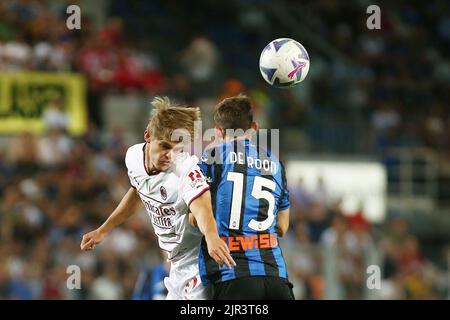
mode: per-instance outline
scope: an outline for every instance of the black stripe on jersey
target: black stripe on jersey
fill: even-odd
[[[208,182],[208,178],[212,178],[212,165],[207,164],[206,167],[206,172],[204,174],[206,177]],[[210,185],[211,189],[212,189],[211,183]]]
[[[279,272],[277,263],[275,257],[271,248],[266,249],[260,249],[260,253],[266,275],[274,275],[278,276]],[[259,205],[257,219],[259,221],[264,221],[268,216],[269,202],[262,198],[259,201]],[[258,139],[257,146],[257,158],[260,158],[262,161],[266,159],[271,160],[264,152],[260,153],[260,147]],[[260,177],[271,180],[276,182],[272,175],[269,173]],[[273,191],[267,188],[263,187],[263,190],[267,190],[267,191],[272,193]],[[258,233],[268,233],[268,229],[263,231],[258,231]],[[277,209],[278,208],[274,208],[274,214]],[[274,222],[276,224],[276,214]]]
[[[244,220],[246,201],[247,171],[247,154],[244,140],[239,141],[242,144],[238,150],[238,140],[234,140],[233,145],[233,151],[237,153],[238,152],[243,151],[243,155],[244,163],[240,164],[236,162],[233,167],[233,172],[239,173],[243,173],[243,189],[241,197],[242,197],[241,212],[239,230],[229,229],[229,235],[234,237],[243,235],[243,228],[242,228]],[[232,253],[232,256],[235,261],[237,265],[234,270],[235,272],[235,277],[237,278],[250,275],[249,261],[244,251],[237,251]]]
[[[270,149],[271,143],[271,137],[260,134],[257,140],[256,139],[256,144],[257,158],[271,162],[271,153]],[[260,175],[264,177],[268,175],[272,175],[271,174],[270,166],[268,170],[266,170],[263,165],[260,170]],[[266,130],[267,134],[270,134],[270,130]]]
[[[217,189],[221,181],[221,179],[223,167],[222,161],[214,162],[214,179],[211,185],[212,201],[213,211],[215,215],[216,201],[216,195]],[[219,151],[219,156],[222,157],[221,153]],[[214,151],[212,152],[215,152],[215,148]]]
[[[204,258],[207,277],[208,281],[215,282],[221,279],[221,275],[220,270],[218,265],[209,255],[205,238],[203,237],[201,245],[202,254]],[[222,172],[222,165],[220,161],[218,163],[217,161],[212,164],[207,164],[207,176],[211,177],[212,172],[212,167],[214,164],[214,179],[210,186],[211,196],[211,202],[212,206],[213,214],[216,215],[216,202],[217,188],[220,183]],[[211,155],[215,156],[216,147],[211,151]]]
[[[287,189],[287,182],[285,170],[284,166],[281,161],[280,159],[279,161],[280,167],[282,180],[281,193],[279,199],[278,206],[281,204],[282,200],[283,199]]]
[[[205,152],[205,154],[209,154],[209,156],[202,158],[203,163],[206,165],[206,169],[207,171],[202,173],[208,178],[213,178],[212,175],[212,166],[214,163],[213,161],[215,156],[215,152],[216,148],[211,148],[213,149],[207,149]]]
[[[211,151],[211,157],[213,160],[213,162],[209,165],[210,173],[209,172],[210,176],[209,177],[213,180],[212,185],[212,189],[215,190],[217,189],[218,184],[217,179],[221,177],[217,175],[218,170],[217,172],[218,167],[222,168],[220,167],[222,166],[217,164],[222,162],[220,162],[216,161],[216,155],[219,154],[220,156],[220,153],[216,152],[217,147],[214,147]],[[212,173],[212,169],[214,165],[214,170]],[[221,175],[221,171],[220,169],[220,173]],[[214,178],[213,176],[214,173]],[[215,201],[214,204],[215,206]]]

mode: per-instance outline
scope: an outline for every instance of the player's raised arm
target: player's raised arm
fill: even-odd
[[[127,219],[134,214],[142,203],[135,189],[131,187],[122,199],[119,204],[104,223],[98,228],[84,235],[81,242],[80,247],[83,250],[90,250],[94,249],[95,245],[101,242],[108,233],[117,226],[124,222]]]
[[[278,205],[277,221],[276,224],[275,229],[279,237],[283,237],[287,233],[289,226],[290,213],[289,206],[290,208],[289,191],[287,185],[286,174],[285,169],[282,162],[280,161],[281,174],[282,192],[280,197],[280,201]]]
[[[231,256],[228,248],[225,242],[219,237],[215,220],[213,214],[211,203],[211,196],[209,191],[205,191],[201,196],[191,201],[189,207],[197,223],[198,227],[205,237],[209,255],[220,265],[226,264],[229,270],[231,265],[236,266],[235,262]]]

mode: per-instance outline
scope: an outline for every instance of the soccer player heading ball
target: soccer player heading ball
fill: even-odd
[[[84,235],[81,244],[81,250],[92,250],[115,227],[123,222],[137,211],[138,207],[143,204],[150,217],[161,249],[165,250],[171,263],[170,275],[164,282],[168,290],[167,299],[209,299],[207,288],[200,281],[197,255],[203,233],[207,246],[208,256],[222,267],[231,268],[235,264],[224,241],[219,238],[215,221],[213,217],[209,187],[197,164],[198,158],[182,151],[182,143],[171,140],[175,130],[182,128],[193,140],[194,134],[194,122],[200,120],[200,111],[196,108],[171,105],[168,98],[155,98],[152,103],[154,107],[152,116],[144,133],[145,143],[136,144],[128,149],[125,161],[128,170],[131,186],[117,207],[103,224],[97,229]],[[197,223],[199,230],[190,225],[188,215],[190,210]]]
[[[200,167],[210,181],[213,208],[220,236],[225,240],[237,265],[231,269],[218,266],[208,255],[207,242],[203,241],[199,257],[199,263],[202,280],[205,284],[212,283],[214,288],[214,299],[294,299],[292,284],[288,281],[287,268],[277,239],[287,232],[289,221],[289,200],[284,168],[279,160],[271,151],[252,141],[249,134],[257,129],[257,125],[253,120],[250,100],[243,95],[226,99],[217,106],[214,115],[216,130],[223,141],[211,149],[207,150]]]

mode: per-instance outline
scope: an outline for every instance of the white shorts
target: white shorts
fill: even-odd
[[[197,262],[186,266],[176,268],[172,264],[169,276],[164,279],[164,283],[168,291],[166,299],[169,300],[206,300],[211,298],[210,286],[206,287],[202,285],[200,277],[198,265]]]

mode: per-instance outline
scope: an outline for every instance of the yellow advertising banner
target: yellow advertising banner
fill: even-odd
[[[85,94],[86,86],[84,78],[80,74],[68,73],[32,72],[4,73],[0,72],[0,134],[13,134],[26,131],[36,133],[42,133],[46,131],[46,126],[43,120],[43,115],[47,108],[57,103],[59,108],[67,115],[68,121],[68,132],[73,135],[81,135],[87,130],[87,121],[86,98]]]

